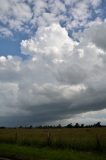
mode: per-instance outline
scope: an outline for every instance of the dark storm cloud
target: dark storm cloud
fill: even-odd
[[[106,107],[106,91],[105,89],[100,92],[100,90],[92,89],[94,88],[90,88],[86,90],[81,92],[73,97],[73,99],[55,102],[53,102],[46,104],[31,106],[23,106],[23,109],[29,111],[30,111],[30,115],[25,116],[25,115],[16,114],[16,116],[12,115],[13,116],[5,116],[0,118],[1,124],[4,125],[14,126],[17,125],[28,125],[32,124],[36,126],[36,125],[45,124],[48,122],[52,122],[58,120],[60,120],[68,118],[72,118],[77,114],[78,114],[91,111],[95,111],[103,109]],[[48,94],[49,96],[49,93]]]

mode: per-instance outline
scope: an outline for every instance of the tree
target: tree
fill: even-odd
[[[31,129],[34,127],[31,125],[28,127]]]
[[[95,125],[95,127],[101,127],[101,122],[97,122]]]
[[[80,126],[79,123],[76,123],[74,127],[77,128],[81,127]]]
[[[61,124],[58,124],[57,128],[62,128]]]
[[[72,123],[68,124],[66,127],[68,128],[72,128],[72,126],[73,128]]]
[[[84,128],[84,124],[81,124],[81,128]]]

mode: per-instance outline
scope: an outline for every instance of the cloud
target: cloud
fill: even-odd
[[[0,112],[1,121],[5,124],[7,123],[6,120],[10,123],[14,120],[14,124],[19,123],[26,124],[36,124],[47,123],[60,120],[71,118],[73,119],[76,114],[82,115],[83,113],[92,111],[96,111],[106,108],[106,87],[105,81],[106,77],[105,68],[106,68],[105,61],[106,58],[105,51],[101,50],[100,45],[102,49],[101,42],[95,43],[99,36],[94,34],[95,36],[95,41],[92,40],[93,34],[93,30],[98,29],[105,33],[105,29],[101,27],[105,25],[105,22],[100,25],[92,25],[82,34],[82,38],[79,38],[79,43],[69,37],[65,28],[62,28],[58,23],[54,23],[49,26],[40,27],[34,36],[26,40],[22,40],[21,45],[22,52],[27,55],[29,55],[29,59],[23,60],[22,58],[9,55],[8,57],[2,56],[0,58],[0,95],[1,99],[0,104],[1,105]]]
[[[8,37],[6,38],[10,37],[9,38],[13,36],[12,32],[8,29],[4,27],[3,27],[1,28],[0,29],[0,37]]]
[[[62,121],[68,122],[68,119],[74,121],[79,119],[82,123],[87,115],[86,121],[92,120],[94,122],[99,119],[99,113],[102,113],[106,107],[106,66],[106,24],[105,20],[101,17],[103,10],[100,10],[102,1],[98,0],[91,1],[69,0],[48,0],[41,0],[37,1],[33,0],[4,0],[0,0],[0,36],[2,37],[9,38],[15,36],[20,32],[29,34],[25,40],[26,34],[20,45],[21,53],[24,54],[24,58],[17,56],[10,55],[6,56],[0,56],[0,116],[1,124],[15,125],[26,124],[41,124]],[[101,118],[105,123],[105,115]],[[93,115],[90,120],[90,113]],[[75,117],[78,116],[78,119]]]
[[[23,1],[17,0],[1,0],[0,3],[0,25],[10,30],[14,33],[14,31],[23,32],[28,34],[29,35],[34,34],[35,30],[40,27],[43,26],[48,26],[52,24],[53,23],[59,23],[64,26],[65,26],[68,32],[70,32],[70,30],[73,30],[73,32],[76,32],[82,28],[86,28],[87,27],[90,20],[90,19],[94,20],[95,18],[100,17],[101,19],[102,10],[100,10],[101,2],[100,0],[91,1],[85,0],[87,1],[81,0],[83,1],[77,0],[78,1],[74,0],[75,1],[69,0],[64,1],[58,0],[59,1],[53,0],[48,1],[46,0],[38,0],[40,1],[30,0]],[[95,13],[95,16],[92,15]]]
[[[39,121],[45,122],[49,120],[54,120],[52,119],[63,117],[63,114],[61,114],[66,108],[69,104],[70,97],[72,97],[76,94],[85,89],[85,87],[83,86],[79,86],[59,85],[55,84],[54,80],[53,79],[53,75],[51,78],[49,71],[48,72],[46,67],[45,69],[45,64],[39,64],[39,62],[33,63],[31,59],[27,62],[22,62],[18,63],[20,61],[14,59],[14,63],[12,63],[12,57],[11,60],[7,58],[1,57],[1,69],[0,69],[2,77],[0,80],[1,81],[0,90],[0,96],[2,100],[3,101],[0,101],[2,107],[0,109],[0,116],[5,118],[9,116],[11,117],[10,120],[14,118],[14,120],[18,119],[19,116],[21,120],[20,124],[25,119],[27,122],[29,119],[29,123],[33,121],[34,117],[36,116],[34,123],[39,119],[39,116],[42,117]],[[48,117],[48,113],[49,115],[51,114],[53,116]],[[9,68],[13,68],[12,72]],[[28,120],[26,120],[27,118],[28,116]]]
[[[29,21],[30,21],[30,20],[32,16],[32,14],[30,6],[23,1],[23,2],[15,0],[16,1],[10,0],[5,0],[5,2],[2,0],[0,2],[0,22],[4,25],[6,25],[6,27],[11,29],[12,30],[18,30],[20,31],[24,29],[25,32],[25,27],[22,26]]]
[[[92,112],[88,112],[80,114],[77,114],[73,120],[73,118],[61,120],[62,121],[57,121],[52,124],[57,124],[55,123],[60,124],[64,124],[62,125],[70,124],[70,122],[74,124],[77,122],[81,124],[85,124],[85,121],[87,125],[92,124],[99,122],[102,122],[102,125],[105,125],[106,123],[106,109],[103,109],[103,110]]]
[[[87,36],[89,38],[87,40],[94,43],[95,45],[105,51],[106,51],[106,37],[105,39],[106,35],[106,22],[98,22],[100,23],[96,23],[92,24],[92,27],[88,29],[87,28],[84,32],[84,36]]]
[[[65,57],[63,56],[67,56],[66,54],[70,54],[70,53],[77,44],[77,42],[75,42],[70,38],[69,37],[67,31],[58,24],[55,24],[55,23],[48,27],[43,27],[39,28],[37,32],[36,31],[36,36],[33,37],[29,40],[23,40],[21,43],[21,48],[23,53],[26,54],[30,54],[34,56],[34,55],[38,57],[51,57],[52,61],[54,59],[61,59]],[[68,51],[64,55],[66,49]]]
[[[93,0],[90,1],[93,7],[96,8],[101,4],[101,0],[96,0],[92,1]]]

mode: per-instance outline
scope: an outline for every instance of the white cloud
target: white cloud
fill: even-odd
[[[75,5],[75,8],[72,8],[72,13],[74,17],[74,20],[76,20],[80,21],[85,20],[90,16],[89,10],[89,6],[85,1],[81,3],[82,2],[80,2]]]
[[[102,126],[104,124],[105,126],[106,122],[106,109],[104,109],[104,110],[92,112],[83,113],[78,115],[75,117],[77,123],[78,121],[81,125],[82,122],[84,124],[86,120],[87,125],[88,124],[93,124],[98,122],[102,122]],[[75,120],[73,119],[69,120],[75,123]]]
[[[15,0],[16,1],[10,0],[5,0],[5,2],[4,4],[4,0],[1,0],[0,3],[0,16],[1,14],[0,19],[1,23],[2,23],[7,26],[13,30],[21,30],[25,29],[23,27],[24,23],[26,23],[31,20],[32,14],[30,6],[23,2],[19,2]]]
[[[58,24],[52,24],[51,26],[47,27],[44,28],[44,27],[39,28],[35,36],[28,40],[23,40],[21,43],[22,52],[25,54],[30,54],[34,56],[35,55],[39,57],[39,56],[53,59],[63,59],[65,55],[66,56],[69,56],[73,50],[74,48],[77,44],[77,42],[75,42],[70,38],[69,37],[67,31]],[[67,50],[67,52],[64,51]]]
[[[99,15],[97,12],[102,12],[99,8],[100,4],[100,0],[91,1],[85,0],[87,1],[81,0],[83,1],[77,0],[73,0],[75,1],[69,0],[64,1],[58,0],[49,0],[48,2],[45,0],[38,0],[40,1],[30,0],[23,1],[17,0],[1,0],[0,3],[0,22],[7,28],[12,30],[25,32],[30,35],[38,27],[44,26],[48,26],[52,24],[53,23],[60,23],[64,25],[68,31],[71,30],[74,32],[76,32],[78,31],[74,29],[77,28],[81,28],[79,27],[86,28],[87,25],[88,27],[89,19],[90,18],[92,18],[92,9],[90,9],[92,5],[94,11],[97,16],[96,18],[100,16]]]
[[[51,1],[41,0],[37,1],[31,0],[14,0],[16,1],[10,0],[0,0],[0,22],[2,25],[0,32],[1,36],[8,37],[13,35],[12,31],[20,31],[27,32],[29,35],[34,32],[33,36],[29,36],[29,38],[21,41],[21,50],[23,55],[28,55],[27,59],[22,59],[21,57],[9,55],[7,57],[3,56],[0,57],[0,105],[2,106],[0,109],[0,117],[5,116],[3,118],[17,123],[17,119],[25,124],[25,122],[34,123],[38,122],[39,123],[71,118],[72,118],[76,115],[79,114],[78,119],[82,122],[87,115],[86,122],[91,115],[85,112],[95,111],[103,109],[106,107],[106,62],[106,43],[106,25],[100,17],[90,21],[87,19],[92,18],[92,10],[96,13],[98,10],[100,4],[99,0],[91,2],[92,1],[69,0],[63,1],[49,0]],[[94,122],[100,118],[97,113],[97,118],[93,118],[94,112],[92,118]],[[73,35],[75,38],[70,38],[69,34]],[[78,33],[80,27],[84,28]],[[105,122],[105,116],[101,119]],[[77,32],[76,36],[73,32]],[[90,9],[91,4],[93,9]],[[39,117],[43,117],[40,120]]]
[[[90,1],[94,8],[98,7],[101,3],[101,0],[92,0],[94,1],[91,0]]]
[[[8,29],[4,27],[0,28],[0,37],[12,37],[13,36],[12,32]]]
[[[66,125],[72,123],[74,126],[75,123],[84,124],[85,124],[85,121],[87,125],[97,124],[95,123],[100,122],[101,122],[102,125],[105,125],[106,123],[106,109],[104,109],[99,111],[88,112],[80,114],[78,114],[73,118],[66,119],[53,122],[53,124],[61,124]]]
[[[92,24],[92,26],[88,29],[85,30],[83,34],[88,37],[87,40],[88,41],[92,42],[99,48],[103,49],[105,52],[106,48],[106,38],[105,40],[106,34],[106,22],[99,22],[99,24],[97,20],[97,23]]]
[[[93,24],[88,30],[84,32],[85,36],[84,35],[80,42],[73,41],[68,35],[66,30],[59,25],[55,23],[48,27],[43,27],[39,28],[35,36],[30,39],[21,41],[21,48],[23,53],[30,55],[28,59],[23,61],[21,58],[12,56],[10,55],[6,57],[1,55],[0,60],[0,82],[1,86],[0,93],[0,97],[2,97],[1,106],[3,106],[0,110],[1,115],[11,115],[13,119],[17,119],[20,115],[20,123],[26,121],[25,117],[29,117],[28,119],[29,123],[31,122],[35,123],[36,120],[40,122],[46,122],[64,119],[75,116],[76,114],[80,114],[86,112],[99,110],[105,108],[106,102],[106,86],[105,82],[106,76],[105,69],[106,67],[105,62],[106,56],[105,54],[92,39],[93,34],[86,36],[88,32],[92,33],[94,28]],[[103,29],[97,22],[97,29],[99,26],[99,30]],[[78,120],[83,121],[80,116]],[[40,121],[39,116],[43,117]],[[7,96],[9,93],[9,97]],[[15,115],[16,117],[12,116]],[[25,119],[21,118],[24,117]]]

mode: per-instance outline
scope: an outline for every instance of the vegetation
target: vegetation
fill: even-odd
[[[43,148],[28,147],[24,146],[19,146],[15,144],[3,144],[1,145],[0,143],[0,156],[4,156],[4,155],[9,158],[10,157],[11,159],[11,157],[15,159],[30,160],[85,160],[83,159],[88,160],[105,160],[106,158],[106,156],[105,155],[100,153],[98,154],[99,153],[83,152],[79,152],[71,150],[65,149],[63,150],[59,149]]]
[[[60,128],[33,128],[29,127],[31,128],[13,128],[9,129],[5,128],[6,129],[0,129],[0,155],[3,156],[7,156],[26,159],[34,159],[34,157],[37,157],[37,160],[42,159],[50,159],[48,160],[57,159],[66,160],[70,159],[75,160],[85,159],[98,160],[105,160],[106,158],[105,152],[106,150],[106,127],[88,128]]]

